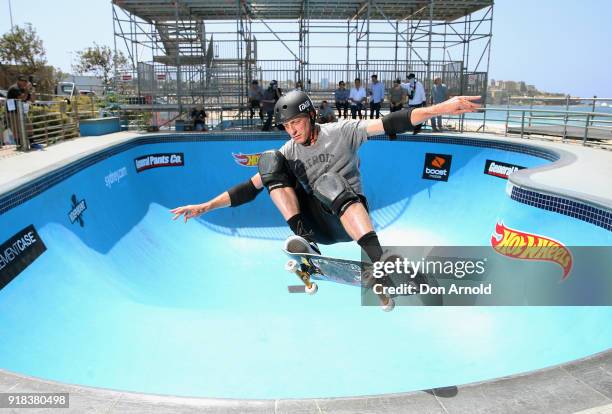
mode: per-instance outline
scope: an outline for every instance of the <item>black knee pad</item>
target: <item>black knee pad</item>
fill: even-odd
[[[315,196],[319,199],[324,206],[338,216],[342,215],[348,206],[356,202],[360,202],[360,198],[352,189],[345,178],[336,173],[325,173],[315,182],[313,188]]]
[[[262,152],[258,164],[258,169],[264,186],[270,191],[277,188],[288,187],[292,187],[292,181],[290,177],[285,157],[278,151],[271,151]]]

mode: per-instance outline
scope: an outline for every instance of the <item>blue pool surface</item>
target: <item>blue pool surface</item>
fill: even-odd
[[[0,242],[8,239],[23,228],[33,224],[47,250],[0,291],[0,368],[67,383],[141,392],[187,396],[241,398],[299,398],[363,395],[400,392],[485,380],[553,365],[605,350],[612,346],[612,307],[398,307],[391,313],[360,305],[360,291],[350,286],[321,282],[315,296],[288,294],[287,285],[299,282],[282,269],[286,260],[280,249],[289,230],[264,191],[251,205],[215,211],[187,223],[171,220],[170,208],[203,202],[256,173],[256,168],[237,164],[232,154],[253,154],[282,145],[279,140],[185,142],[166,142],[136,145],[85,168],[0,216]],[[506,180],[482,173],[487,158],[533,168],[551,162],[533,155],[491,148],[433,142],[402,142],[372,141],[360,149],[363,182],[380,240],[387,245],[489,245],[496,223],[553,238],[567,245],[612,245],[612,233],[590,223],[516,202],[506,194]],[[425,153],[453,155],[448,183],[421,178]],[[183,164],[136,171],[135,159],[152,154],[182,154]],[[355,242],[322,247],[325,254],[358,260],[360,253]],[[87,207],[77,219],[69,214],[82,199]]]

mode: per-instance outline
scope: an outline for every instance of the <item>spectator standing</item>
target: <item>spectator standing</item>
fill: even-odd
[[[32,84],[26,76],[20,75],[17,79],[16,83],[9,87],[7,94],[7,99],[17,99],[21,100],[25,102],[34,102],[35,98]]]
[[[266,120],[262,128],[262,131],[270,131],[271,129],[274,112],[274,106],[276,102],[282,96],[282,92],[280,88],[278,88],[278,84],[276,80],[272,80],[268,88],[264,91],[263,95],[262,104],[262,108],[266,115]]]
[[[407,94],[405,89],[401,85],[401,81],[399,78],[394,81],[394,86],[389,90],[390,106],[390,112],[394,112],[403,109],[403,106],[406,100]]]
[[[351,113],[352,119],[356,119],[356,114],[359,113],[359,119],[362,119],[362,112],[366,98],[366,93],[365,89],[361,86],[361,82],[359,78],[356,78],[354,82],[354,87],[350,91],[349,98],[351,109]]]
[[[9,129],[11,129],[13,136],[22,138],[17,138],[20,140],[19,145],[25,145],[21,140],[32,134],[32,125],[27,116],[28,108],[26,104],[33,103],[35,99],[33,86],[31,81],[32,77],[29,78],[21,74],[17,79],[16,83],[10,86],[7,92],[6,105],[8,124]],[[9,100],[20,101],[24,102],[24,112],[23,116],[25,123],[25,130],[22,130],[19,116],[17,110],[9,111]]]
[[[434,85],[432,89],[431,99],[433,104],[437,104],[442,102],[448,99],[448,88],[442,81],[440,77],[436,77],[434,80]],[[432,127],[433,131],[437,132],[442,131],[442,116],[439,116],[431,118]]]
[[[344,81],[340,81],[338,84],[338,88],[334,91],[335,103],[336,108],[338,111],[338,117],[346,119],[348,111],[349,105],[349,101],[350,91],[346,89]],[[342,114],[342,110],[344,110],[344,114]]]
[[[377,75],[373,74],[371,77],[371,84],[369,92],[370,98],[370,119],[374,119],[374,112],[376,115],[376,119],[379,119],[380,115],[380,110],[382,103],[384,99],[385,92],[383,83],[378,81]]]
[[[409,108],[415,108],[424,106],[426,102],[426,97],[424,88],[422,83],[416,79],[415,73],[410,73],[406,78],[408,82],[410,89],[409,100],[408,104]],[[419,124],[414,127],[413,134],[416,134],[421,131],[423,124]]]
[[[412,73],[407,76],[407,78],[410,90],[409,97],[409,107],[422,107],[426,102],[426,97],[424,87],[422,83],[416,79],[416,75]]]

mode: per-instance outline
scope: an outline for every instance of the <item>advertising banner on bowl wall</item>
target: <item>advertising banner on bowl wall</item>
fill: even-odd
[[[154,168],[167,167],[180,167],[184,166],[184,153],[159,153],[157,154],[151,154],[142,156],[134,159],[135,167],[137,173]]]
[[[15,234],[0,245],[0,290],[5,286],[46,251],[46,247],[44,243],[33,225],[29,225]]]
[[[442,154],[426,153],[425,156],[423,171],[422,176],[423,179],[439,181],[448,181],[450,173],[452,158],[452,156],[447,154]]]

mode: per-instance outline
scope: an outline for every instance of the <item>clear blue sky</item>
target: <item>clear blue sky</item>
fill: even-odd
[[[588,0],[580,1],[558,0],[497,0],[494,11],[493,38],[490,71],[490,79],[521,80],[547,91],[570,93],[574,95],[612,97],[612,84],[608,74],[612,65],[610,46],[612,39],[612,27],[609,23],[609,18],[612,14],[612,0]],[[73,52],[92,45],[94,41],[100,44],[113,45],[113,35],[111,6],[109,0],[12,0],[14,24],[32,23],[43,40],[49,63],[69,72]],[[8,0],[0,0],[0,34],[10,30]]]

